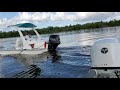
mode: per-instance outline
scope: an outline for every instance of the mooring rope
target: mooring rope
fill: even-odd
[[[24,50],[26,49],[22,49],[19,54],[21,54],[23,50]]]

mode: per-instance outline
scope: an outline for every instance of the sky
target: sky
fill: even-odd
[[[35,24],[38,28],[45,28],[49,26],[65,26],[70,25],[81,24],[93,22],[102,21],[108,21],[116,19],[116,20],[120,20],[120,12],[0,12],[0,25],[1,29],[0,30],[1,30],[7,26],[9,25],[13,25],[15,24],[27,22]]]

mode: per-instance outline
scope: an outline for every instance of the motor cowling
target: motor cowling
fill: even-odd
[[[92,45],[91,50],[91,68],[89,72],[88,73],[88,77],[99,78],[120,78],[120,41],[119,43],[118,39],[114,38],[106,38],[98,40]]]
[[[92,60],[91,61],[92,67],[104,67],[102,68],[107,67],[109,67],[107,68],[112,67],[120,67],[120,44],[118,40],[119,39],[111,38],[104,38],[106,39],[102,39],[95,42],[91,48],[91,58]]]
[[[48,46],[48,50],[51,51],[56,50],[57,47],[60,43],[60,39],[59,35],[52,35],[49,37]]]

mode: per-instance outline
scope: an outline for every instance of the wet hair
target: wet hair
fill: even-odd
[[[24,32],[23,34],[24,36],[29,34],[27,33],[29,32]]]

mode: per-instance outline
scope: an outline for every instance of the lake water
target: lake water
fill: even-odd
[[[61,43],[58,47],[56,52],[51,54],[47,52],[44,53],[40,55],[14,55],[4,56],[0,56],[0,78],[21,78],[19,77],[26,78],[30,78],[34,77],[39,78],[84,78],[87,74],[90,69],[91,63],[90,52],[90,48],[95,41],[102,38],[111,37],[115,37],[119,39],[120,33],[120,27],[107,27],[109,28],[104,28],[89,30],[81,30],[69,32],[57,33],[60,37]],[[14,46],[16,38],[7,38],[5,39],[0,39],[0,48],[1,50],[5,49],[7,50],[14,49]],[[40,36],[45,40],[48,40],[51,34],[45,34]],[[31,67],[34,66],[35,64],[35,67]]]

